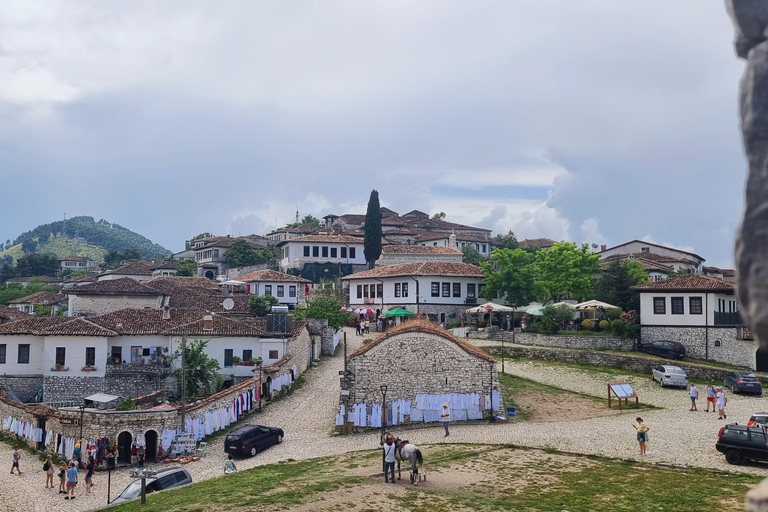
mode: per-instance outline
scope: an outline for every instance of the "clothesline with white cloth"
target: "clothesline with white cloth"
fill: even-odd
[[[35,427],[33,423],[22,421],[12,416],[4,418],[3,425],[3,429],[8,430],[19,436],[35,442],[43,442],[44,430],[40,428]]]

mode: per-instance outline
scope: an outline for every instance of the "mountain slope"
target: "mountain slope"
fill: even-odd
[[[44,253],[52,253],[59,257],[77,255],[88,256],[101,261],[107,251],[113,250],[122,252],[128,249],[137,249],[143,259],[152,258],[159,254],[169,254],[170,251],[143,236],[115,223],[110,223],[103,219],[95,221],[93,217],[85,216],[80,216],[62,221],[58,221],[38,226],[30,231],[23,233],[13,241],[13,246],[7,251],[0,252],[0,257],[6,254],[18,257],[22,243],[38,242],[35,252]]]

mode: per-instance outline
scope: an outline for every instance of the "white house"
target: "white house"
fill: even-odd
[[[260,249],[271,247],[272,242],[261,236],[253,234],[241,237],[221,236],[197,239],[193,241],[191,249],[194,251],[198,268],[197,273],[198,277],[204,277],[212,279],[222,276],[226,276],[229,268],[229,259],[225,256],[229,247],[235,240],[242,239],[246,241],[251,248]]]
[[[462,262],[463,254],[461,250],[455,248],[440,246],[404,245],[391,244],[383,247],[381,257],[376,261],[376,266],[384,266],[402,263],[425,262],[445,262],[449,263],[454,262],[458,263]]]
[[[355,307],[366,305],[370,308],[382,312],[398,307],[402,307],[416,313],[425,314],[438,321],[445,322],[457,319],[462,311],[477,303],[483,276],[480,267],[464,263],[423,262],[390,265],[345,276],[343,280],[350,284],[349,305]]]
[[[271,295],[277,299],[282,305],[294,306],[305,302],[305,290],[306,286],[311,284],[311,281],[300,277],[270,270],[258,270],[238,277],[238,280],[246,283],[246,292],[253,295]]]
[[[95,260],[82,256],[67,256],[58,258],[60,267],[60,271],[70,270],[74,271],[85,270],[89,270],[98,267],[99,263]]]
[[[638,240],[634,240],[609,248],[603,245],[599,254],[602,259],[618,256],[630,257],[634,256],[666,266],[667,268],[672,267],[677,271],[682,271],[688,273],[701,273],[703,269],[704,258],[694,253],[649,242]]]
[[[686,348],[687,355],[694,358],[718,360],[755,369],[757,344],[752,340],[752,336],[743,326],[733,283],[697,274],[689,274],[681,277],[646,283],[632,288],[640,293],[641,342],[668,340],[681,342]]]
[[[363,239],[345,235],[308,235],[278,242],[277,246],[280,250],[280,265],[282,269],[303,269],[304,265],[310,263],[333,263],[359,265],[366,265]]]
[[[418,234],[416,238],[416,243],[423,246],[445,247],[462,249],[467,246],[473,246],[483,256],[488,257],[493,249],[492,242],[487,236],[481,236],[465,234],[437,233]]]

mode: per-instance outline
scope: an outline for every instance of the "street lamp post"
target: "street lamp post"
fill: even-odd
[[[256,358],[256,363],[259,368],[259,412],[263,411],[262,410],[262,396],[263,392],[262,377],[262,365],[263,361],[261,357]]]
[[[386,400],[387,385],[383,384],[380,387],[382,395],[382,439],[387,425]],[[382,463],[383,471],[386,476],[386,463],[384,455],[382,451]]]

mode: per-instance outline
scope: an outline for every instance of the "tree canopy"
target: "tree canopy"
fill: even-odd
[[[373,269],[382,252],[382,228],[381,224],[382,218],[378,193],[374,188],[370,195],[365,218],[364,253],[366,261],[370,269]]]
[[[334,296],[324,296],[318,295],[309,300],[307,307],[302,310],[298,310],[297,319],[306,318],[324,318],[328,320],[329,326],[337,329],[348,323],[353,315],[343,309],[341,300]]]
[[[617,260],[612,262],[604,271],[597,282],[597,299],[618,306],[624,311],[639,310],[639,294],[629,288],[647,281],[647,273],[640,263],[635,260],[628,260],[623,263]]]
[[[322,225],[320,220],[312,215],[307,215],[302,218],[300,222],[297,222],[286,224],[285,228],[291,228],[303,226],[306,226],[314,228],[320,228]]]
[[[492,252],[490,261],[484,261],[480,263],[483,272],[485,285],[482,292],[483,298],[490,300],[499,298],[508,304],[523,305],[527,304],[535,298],[533,255],[521,249],[497,249]]]
[[[430,218],[433,220],[444,220],[446,217],[446,213],[441,211],[442,212],[436,213]]]
[[[197,269],[197,265],[195,260],[187,258],[188,259],[182,259],[178,261],[178,266],[175,275],[181,277],[192,277],[196,275]]]
[[[217,376],[217,372],[220,368],[218,361],[214,358],[208,357],[205,350],[209,340],[196,339],[191,342],[186,341],[186,335],[184,338],[186,346],[185,358],[185,370],[184,375],[186,382],[186,390],[188,395],[192,396],[196,396],[200,393],[206,393],[211,391],[215,385]],[[179,389],[181,389],[182,374],[182,369],[180,368],[173,373],[177,378]],[[180,360],[182,348],[180,347],[176,352],[175,357]]]
[[[18,258],[15,268],[16,277],[41,276],[55,276],[59,269],[59,264],[57,258],[43,254],[31,253]]]
[[[266,316],[270,308],[267,306],[275,306],[279,304],[279,300],[275,297],[269,294],[262,295],[250,295],[248,302],[250,310],[257,316],[261,317]]]
[[[114,269],[127,262],[140,261],[141,259],[141,253],[136,249],[126,249],[123,253],[114,250],[108,251],[104,258],[103,268],[108,269]]]
[[[466,263],[479,266],[481,262],[485,260],[485,259],[473,244],[468,244],[461,248],[463,254],[462,261]]]
[[[510,249],[516,249],[519,247],[517,237],[510,229],[507,234],[498,234],[493,237],[494,242],[499,248]]]
[[[238,238],[231,243],[226,252],[226,255],[229,260],[230,266],[234,267],[255,265],[267,262],[273,255],[272,250],[265,248],[256,248],[252,246],[243,238]]]
[[[52,287],[42,282],[33,280],[25,286],[19,283],[6,283],[0,286],[0,304],[4,304],[11,300],[24,297],[41,291],[52,292],[57,291]]]
[[[208,232],[202,232],[188,240],[185,245],[185,249],[188,250],[192,247],[194,242],[199,239],[206,238],[210,238],[214,236],[212,233]]]
[[[537,251],[535,265],[537,286],[542,296],[555,302],[559,302],[566,297],[571,297],[575,299],[583,299],[593,296],[595,287],[595,278],[599,271],[599,256],[591,252],[587,244],[578,247],[576,243],[558,242],[548,249]]]

